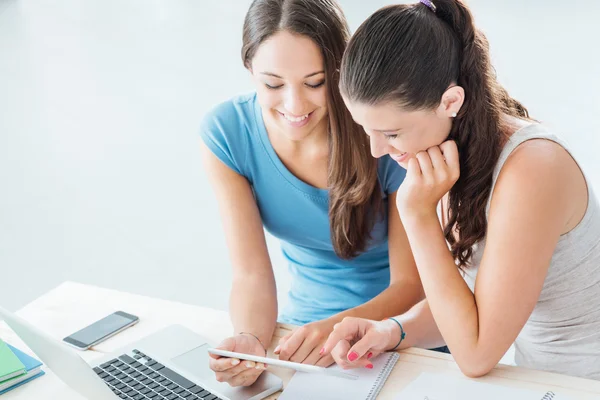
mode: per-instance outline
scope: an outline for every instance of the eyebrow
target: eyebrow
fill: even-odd
[[[284,79],[284,78],[276,74],[269,72],[261,72],[262,75],[265,75],[275,77],[275,78]],[[322,70],[320,71],[314,72],[309,74],[304,77],[305,79],[319,74],[323,74],[326,73]]]

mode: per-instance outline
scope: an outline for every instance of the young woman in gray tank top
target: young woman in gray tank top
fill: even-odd
[[[512,97],[498,84],[490,60],[487,40],[473,24],[471,13],[461,0],[427,0],[411,5],[398,5],[382,8],[364,22],[350,42],[343,59],[341,71],[341,91],[353,118],[366,129],[374,157],[389,155],[408,171],[398,193],[397,205],[427,299],[396,319],[383,321],[349,318],[337,325],[321,353],[331,352],[338,363],[346,367],[370,366],[370,357],[386,350],[415,346],[430,348],[446,344],[463,372],[472,378],[488,373],[515,342],[517,364],[526,367],[600,380],[600,207],[593,191],[565,144],[546,128],[530,118],[526,108]]]

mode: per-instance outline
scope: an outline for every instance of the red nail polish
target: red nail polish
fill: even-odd
[[[373,355],[372,351],[371,353],[370,351],[367,356],[368,359],[370,359]]]
[[[324,346],[320,351],[319,354],[322,356],[325,351],[325,350]]]
[[[352,362],[356,360],[358,358],[358,354],[357,353],[353,351],[354,352],[351,352],[348,356],[348,360]]]
[[[365,366],[367,367],[365,368],[372,369],[374,368],[373,364],[369,364]]]

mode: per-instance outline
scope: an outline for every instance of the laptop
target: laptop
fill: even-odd
[[[282,389],[282,380],[273,374],[265,371],[252,386],[235,388],[226,383],[217,382],[214,373],[208,366],[208,357],[207,349],[212,346],[207,340],[190,330],[180,325],[173,325],[168,327],[88,364],[72,349],[58,340],[51,337],[21,318],[0,307],[0,316],[52,371],[69,387],[86,398],[92,400],[111,400],[122,399],[145,400],[255,400],[262,399]]]

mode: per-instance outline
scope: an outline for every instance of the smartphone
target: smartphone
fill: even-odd
[[[63,341],[79,350],[86,350],[95,345],[100,343],[109,338],[135,324],[139,321],[139,317],[120,311],[118,311],[64,338]]]

